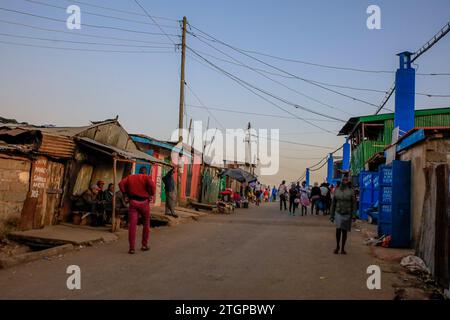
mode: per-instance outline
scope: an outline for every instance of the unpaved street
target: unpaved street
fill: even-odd
[[[335,233],[333,225],[328,221],[328,217],[319,216],[293,217],[279,211],[276,204],[263,204],[260,208],[239,209],[233,215],[209,215],[198,220],[173,227],[164,227],[151,230],[151,251],[128,255],[126,233],[122,234],[118,242],[90,247],[48,260],[42,260],[0,271],[0,299],[81,299],[86,298],[113,299],[392,299],[394,295],[392,284],[394,275],[382,273],[382,290],[368,290],[366,286],[366,267],[377,262],[369,253],[369,248],[362,244],[363,237],[359,232],[351,231],[346,255],[333,255]],[[66,286],[66,267],[74,264],[81,267],[81,290],[69,291]]]

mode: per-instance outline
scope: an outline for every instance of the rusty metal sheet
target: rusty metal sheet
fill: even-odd
[[[58,158],[69,158],[73,157],[75,148],[75,144],[72,138],[62,136],[52,135],[47,133],[43,133],[42,140],[41,144],[38,150],[39,153],[47,154],[47,155]]]

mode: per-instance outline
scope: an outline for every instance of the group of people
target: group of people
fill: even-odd
[[[101,226],[111,222],[113,207],[114,187],[111,182],[104,191],[105,181],[100,180],[95,184],[93,184],[78,197],[76,199],[74,206],[76,211],[89,212],[91,216],[90,221],[92,226]],[[127,221],[128,199],[124,197],[120,191],[116,191],[116,212],[125,217]]]
[[[329,213],[331,205],[332,194],[334,191],[334,186],[327,183],[323,183],[319,186],[317,182],[310,190],[305,181],[304,180],[300,186],[300,182],[292,183],[290,187],[288,187],[284,179],[278,188],[277,194],[279,195],[280,203],[280,211],[282,211],[284,205],[284,210],[287,210],[287,202],[289,202],[289,214],[294,215],[297,208],[301,207],[301,214],[302,216],[307,214],[307,208],[311,206],[311,215],[315,212],[317,216],[321,210],[325,216]]]
[[[280,211],[287,210],[287,201],[289,201],[289,215],[295,215],[295,209],[301,206],[301,216],[306,215],[308,206],[311,206],[311,215],[315,214],[318,215],[321,210],[324,215],[330,215],[330,219],[336,226],[336,246],[334,253],[346,254],[345,247],[347,239],[347,234],[351,229],[353,215],[357,209],[356,192],[352,187],[349,177],[345,174],[342,178],[341,182],[339,182],[334,186],[324,182],[320,185],[316,182],[310,190],[304,180],[301,185],[298,183],[292,183],[290,187],[286,186],[286,181],[283,180],[278,189],[278,193],[280,200]]]
[[[143,231],[142,236],[141,250],[145,251],[149,250],[148,244],[150,227],[150,203],[155,194],[155,184],[150,176],[148,175],[146,167],[141,167],[138,174],[132,174],[122,179],[119,184],[119,191],[116,192],[116,214],[123,218],[128,227],[129,237],[129,254],[135,254],[135,242],[138,218],[142,218]],[[107,189],[103,190],[105,182],[100,180],[93,184],[77,198],[74,204],[74,209],[78,211],[89,213],[92,226],[100,226],[111,222],[113,209],[114,189],[114,185],[110,183]],[[172,168],[162,179],[165,186],[166,198],[166,215],[170,215],[177,218],[174,208],[176,199],[174,178]]]
[[[254,196],[256,200],[256,204],[259,205],[260,202],[275,202],[276,200],[277,195],[278,191],[275,186],[272,187],[263,185],[258,181],[256,181],[256,182],[253,189],[254,189]],[[250,186],[249,189],[251,189]],[[251,192],[251,190],[248,191]]]

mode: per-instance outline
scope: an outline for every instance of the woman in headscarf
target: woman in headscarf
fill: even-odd
[[[351,229],[352,220],[352,216],[356,208],[356,204],[354,192],[349,181],[348,175],[344,175],[342,179],[341,185],[335,190],[334,195],[332,202],[330,220],[336,224],[336,248],[333,253],[338,254],[340,249],[341,254],[346,254],[345,247],[346,242],[347,238],[347,234]]]

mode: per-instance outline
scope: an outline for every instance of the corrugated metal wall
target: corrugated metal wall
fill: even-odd
[[[379,138],[379,141],[364,141],[353,150],[352,149],[351,168],[353,174],[357,175],[364,167],[365,162],[377,152],[383,151],[384,147],[392,143],[392,132],[394,128],[394,119],[389,119],[384,121],[384,125],[383,136]],[[450,126],[450,114],[437,114],[431,115],[416,116],[415,121],[415,127]]]
[[[444,126],[450,126],[450,114],[435,114],[437,115],[432,115],[420,116],[415,118],[415,126],[418,127],[423,127]]]

